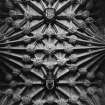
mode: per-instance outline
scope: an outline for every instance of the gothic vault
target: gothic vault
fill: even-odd
[[[0,3],[0,105],[104,105],[105,97],[105,83],[104,85],[105,77],[105,46],[104,11],[104,5],[102,0],[1,0]]]

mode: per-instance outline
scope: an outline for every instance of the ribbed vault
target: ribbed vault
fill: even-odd
[[[97,13],[97,10],[102,3],[101,1],[89,0],[7,0],[1,1],[0,30],[0,105],[104,105],[104,79],[105,71],[104,73],[105,65],[104,67],[105,59],[105,47],[104,24],[104,10],[103,6]],[[99,5],[96,4],[99,2]]]

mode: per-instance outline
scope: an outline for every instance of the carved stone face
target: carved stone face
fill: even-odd
[[[53,19],[55,15],[55,10],[52,8],[47,8],[45,11],[45,15],[47,19]]]
[[[48,90],[52,90],[53,89],[55,85],[54,80],[46,80],[46,86]]]

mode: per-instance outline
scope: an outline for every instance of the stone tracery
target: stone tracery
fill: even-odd
[[[6,18],[3,25],[0,28],[1,35],[0,40],[0,54],[1,70],[5,75],[5,79],[4,77],[5,82],[0,84],[1,93],[6,99],[0,99],[1,105],[13,105],[17,103],[20,105],[26,105],[30,104],[35,105],[43,105],[47,103],[51,103],[55,102],[59,105],[64,105],[75,104],[80,105],[84,104],[93,105],[99,105],[101,101],[97,100],[98,95],[97,94],[103,81],[104,76],[103,72],[98,72],[98,68],[100,67],[101,63],[105,61],[105,37],[99,33],[98,28],[92,22],[94,21],[92,17],[89,16],[89,11],[85,10],[86,11],[78,11],[78,9],[82,4],[81,0],[67,0],[63,3],[58,0],[50,2],[45,0],[41,0],[38,2],[35,0],[26,0],[24,1],[20,0],[16,2],[12,2],[17,6],[14,10],[10,8],[9,17]]]

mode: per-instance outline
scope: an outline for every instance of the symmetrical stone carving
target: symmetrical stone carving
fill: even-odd
[[[90,12],[83,6],[85,2],[84,0],[6,0],[7,7],[9,8],[8,16],[3,20],[3,23],[0,28],[0,66],[1,72],[3,76],[1,74],[0,89],[0,105],[101,105],[102,103],[100,97],[104,97],[103,93],[103,89],[104,71],[100,70],[100,66],[105,60],[105,36],[101,34],[97,27],[94,24],[94,19],[90,16]]]

